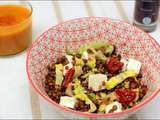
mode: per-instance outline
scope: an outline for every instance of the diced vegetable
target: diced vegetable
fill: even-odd
[[[55,64],[56,70],[57,71],[61,71],[63,69],[63,65],[61,64]]]
[[[112,93],[108,94],[101,92],[100,94],[101,98],[100,96],[101,100],[99,100],[100,102],[100,106],[98,112],[100,113],[104,113],[105,111],[106,105],[107,105],[115,101],[116,99],[117,101],[117,96],[115,92],[110,92]]]
[[[75,68],[74,67],[72,68],[66,73],[65,78],[63,82],[63,87],[67,88],[68,84],[73,80],[75,72]]]
[[[95,72],[89,71],[89,72],[85,74],[80,78],[84,78],[82,79],[87,78],[90,76],[88,75],[90,75],[94,73]]]
[[[85,51],[88,51],[86,50],[90,48],[97,49],[103,47],[106,49],[105,53],[110,53],[111,54],[113,52],[114,48],[114,46],[110,44],[102,42],[103,41],[94,41],[88,44],[85,44],[84,46],[79,49],[79,53],[81,54]]]
[[[92,71],[93,72],[98,72],[98,69],[97,68],[93,68]]]
[[[85,78],[86,80],[89,76],[90,75],[96,73],[94,72],[98,72],[98,70],[96,69],[92,69],[92,71],[90,71],[82,76],[80,77],[84,79]]]
[[[107,96],[107,94],[103,92],[100,92],[100,95],[102,99],[106,98]]]
[[[74,107],[76,103],[76,98],[73,97],[63,96],[61,97],[60,98],[60,103],[59,104],[66,107],[73,108],[74,108]]]
[[[88,60],[89,56],[87,51],[84,51],[82,54],[82,59]]]
[[[107,76],[103,74],[93,74],[89,75],[89,77],[88,88],[91,89],[95,91],[97,91],[105,89],[105,82],[107,82]]]
[[[75,66],[75,72],[74,77],[78,77],[79,76],[83,73],[82,68],[81,66]]]
[[[98,113],[105,113],[105,109],[106,105],[104,104],[102,104],[99,106]]]
[[[104,45],[104,43],[99,41],[100,42],[96,41],[92,41],[94,42],[91,42],[88,44],[83,45],[79,50],[80,55],[81,54],[85,51],[87,51],[87,49],[91,48],[95,48],[93,49],[98,48]]]
[[[106,44],[105,47],[106,49],[105,54],[110,54],[108,55],[112,54],[113,50],[114,52],[114,46],[110,44]]]
[[[134,72],[136,71],[130,70],[123,72],[116,76],[110,78],[106,83],[106,89],[109,90],[110,90],[115,87],[119,84],[121,83],[126,79],[130,77],[136,77],[137,74]]]
[[[95,52],[95,54],[96,58],[100,60],[105,61],[107,60],[107,57],[100,51],[99,51]]]
[[[75,81],[74,86],[74,90],[75,98],[79,99],[83,101],[85,101],[86,104],[90,105],[90,110],[89,108],[88,112],[93,112],[97,109],[95,105],[88,97],[84,92],[85,92],[83,87],[81,85],[79,80],[75,80],[74,83]]]
[[[75,95],[80,94],[85,92],[85,90],[81,85],[80,81],[77,79],[75,79],[74,82],[74,93]]]
[[[76,65],[79,66],[83,66],[84,64],[84,63],[82,59],[76,58]]]
[[[82,58],[85,59],[87,59],[88,61],[89,56],[87,52],[88,49],[92,49],[92,51],[98,59],[105,61],[107,58],[104,54],[111,54],[114,50],[114,46],[109,44],[104,44],[104,42],[98,41],[93,41],[95,42],[91,42],[91,43],[84,46],[79,49],[79,53],[82,54]],[[94,49],[98,49],[102,48],[103,46],[104,50],[103,52],[99,50],[97,51]]]
[[[55,65],[56,71],[56,79],[55,83],[56,85],[60,85],[61,87],[64,77],[63,79],[63,74],[62,69],[63,71],[63,65],[61,64],[57,64]]]
[[[90,57],[87,62],[87,65],[92,69],[96,67],[96,59],[94,57]]]
[[[69,48],[71,47],[66,47],[66,51],[67,55],[71,55],[73,56],[79,51],[73,51]]]
[[[95,98],[96,96],[96,94],[94,93],[90,93],[88,94],[87,94],[89,98]]]
[[[105,100],[106,101],[108,102],[106,103],[110,102],[114,102],[112,101],[117,100],[117,96],[115,92],[112,92],[108,94],[104,93],[101,92],[100,94],[102,99],[101,103],[106,104]]]
[[[92,48],[93,49],[91,49],[93,53],[92,57],[93,55],[98,59],[103,61],[107,60],[107,58],[102,51],[98,50],[97,52],[96,50]]]
[[[129,81],[125,81],[124,83],[124,87],[127,88],[129,88]]]

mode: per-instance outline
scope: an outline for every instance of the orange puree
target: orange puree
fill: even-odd
[[[30,43],[32,39],[32,30],[31,32],[32,27],[31,14],[32,14],[30,9],[27,8],[20,5],[0,5],[0,55],[10,55],[15,54],[19,52],[20,52],[26,48],[27,48]]]

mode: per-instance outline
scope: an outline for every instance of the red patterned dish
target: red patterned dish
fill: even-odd
[[[51,28],[47,31],[42,34],[32,45],[27,54],[27,58],[26,65],[28,77],[32,86],[34,87],[38,94],[39,94],[54,106],[56,106],[61,109],[71,114],[70,118],[87,117],[122,117],[127,116],[143,106],[150,101],[157,95],[160,90],[160,45],[150,36],[146,33],[139,29],[127,23],[117,20],[107,18],[97,17],[88,17],[84,18],[80,18],[68,21],[57,25]],[[104,114],[84,113],[75,111],[61,106],[50,99],[46,94],[44,90],[44,86],[43,82],[44,78],[47,73],[47,68],[46,70],[48,64],[55,61],[59,57],[65,54],[65,50],[66,46],[70,46],[70,49],[74,51],[80,47],[84,44],[88,43],[97,40],[107,41],[117,46],[120,54],[127,58],[130,57],[135,58],[143,63],[142,70],[143,75],[142,82],[148,85],[148,92],[143,101],[139,104],[130,109],[117,113]]]

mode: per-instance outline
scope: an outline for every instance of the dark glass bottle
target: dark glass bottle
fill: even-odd
[[[158,22],[159,8],[160,0],[136,0],[135,5],[134,20],[134,25],[138,26],[139,27],[145,31],[150,32],[154,31],[156,28]]]

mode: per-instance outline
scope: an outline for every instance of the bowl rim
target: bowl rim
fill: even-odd
[[[47,96],[45,95],[37,88],[36,87],[32,81],[30,76],[28,62],[29,64],[29,57],[31,50],[38,41],[39,43],[40,38],[43,36],[55,27],[59,25],[64,24],[68,22],[71,22],[75,20],[78,20],[86,18],[86,19],[89,18],[88,19],[92,18],[107,19],[114,20],[118,21],[122,23],[125,23],[134,27],[138,30],[144,33],[150,38],[151,38],[151,40],[156,49],[160,51],[160,45],[150,34],[145,32],[139,28],[136,27],[129,23],[128,22],[117,19],[113,19],[106,17],[99,17],[91,16],[89,17],[85,17],[77,18],[73,19],[58,23],[58,24],[50,28],[44,32],[39,36],[38,37],[32,44],[30,48],[29,47],[27,51],[26,64],[26,70],[28,78],[29,81],[31,85],[38,94],[43,98],[54,106],[55,106],[60,109],[61,109],[65,112],[75,113],[73,114],[77,115],[75,114],[85,117],[112,117],[121,115],[128,114],[137,110],[145,105],[155,98],[160,91],[160,86],[154,91],[152,95],[147,98],[145,98],[147,99],[141,102],[137,105],[129,109],[124,110],[120,112],[114,113],[99,114],[93,113],[89,113],[81,112],[74,110],[71,109],[60,105],[52,100]],[[158,45],[158,49],[157,47]]]

